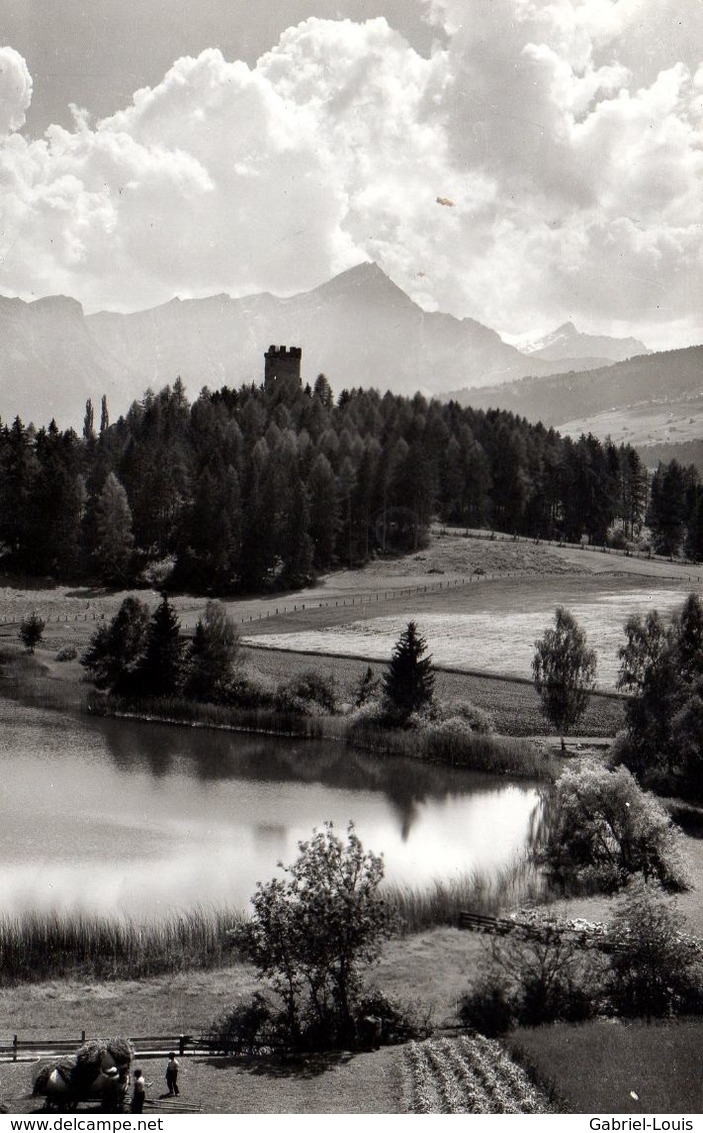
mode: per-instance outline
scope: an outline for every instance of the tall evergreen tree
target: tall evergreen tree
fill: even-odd
[[[405,724],[412,713],[428,709],[432,704],[434,692],[434,675],[431,655],[425,656],[427,647],[424,637],[419,633],[415,621],[410,621],[394,646],[391,661],[383,677],[383,690],[387,714],[394,723]]]
[[[184,677],[184,654],[185,644],[180,633],[180,621],[165,592],[160,602],[153,614],[150,622],[144,658],[138,672],[139,690],[141,695],[149,697],[163,697],[177,695],[181,690]]]

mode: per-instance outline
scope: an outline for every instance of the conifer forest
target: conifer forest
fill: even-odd
[[[313,386],[286,382],[202,391],[191,404],[181,380],[132,404],[128,412],[111,425],[105,397],[97,423],[92,402],[87,403],[82,434],[50,424],[38,429],[17,419],[0,429],[0,552],[4,569],[65,581],[92,579],[114,587],[142,581],[205,593],[230,594],[304,586],[335,566],[361,565],[375,554],[413,551],[423,544],[431,520],[543,538],[604,544],[615,526],[623,539],[634,538],[648,522],[655,552],[703,554],[703,493],[696,468],[662,464],[651,479],[635,448],[585,435],[576,441],[505,411],[464,409],[457,404],[358,389],[343,390],[336,399],[326,378],[320,374]]]

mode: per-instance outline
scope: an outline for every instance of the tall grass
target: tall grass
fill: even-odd
[[[374,719],[350,718],[321,714],[309,715],[268,706],[247,707],[202,703],[175,697],[152,699],[138,699],[90,693],[83,710],[90,715],[109,716],[253,733],[339,741],[359,749],[379,754],[417,759],[490,774],[537,780],[555,781],[559,773],[558,762],[530,739],[498,736],[431,723],[418,728],[404,729],[385,727]]]
[[[228,932],[242,918],[242,914],[226,908],[207,910],[196,910],[156,921],[141,923],[128,918],[107,917],[78,913],[31,913],[0,918],[0,986],[68,977],[85,977],[103,979],[139,978],[177,971],[215,968],[232,962],[232,951]]]
[[[513,861],[491,876],[475,870],[459,878],[446,881],[437,878],[431,886],[425,888],[391,883],[384,885],[383,892],[387,903],[397,914],[404,931],[410,933],[441,925],[457,926],[460,921],[460,913],[464,910],[493,917],[507,908],[537,902],[542,896],[544,882],[527,858]]]
[[[555,780],[559,774],[557,762],[533,742],[527,739],[497,736],[465,730],[460,733],[430,723],[422,728],[402,730],[382,727],[375,721],[357,719],[346,731],[347,741],[357,747],[382,754],[412,758],[498,775],[536,779]]]
[[[138,699],[92,693],[87,699],[85,710],[89,715],[118,716],[134,719],[181,724],[192,726],[307,738],[319,738],[323,733],[323,718],[303,715],[295,712],[285,712],[269,707],[244,707],[203,703],[176,697],[167,697],[155,699]]]
[[[532,1079],[550,1084],[555,1096],[561,1099],[563,1112],[582,1114],[700,1114],[700,1051],[703,1038],[703,1023],[699,1018],[654,1021],[634,1021],[622,1026],[605,1026],[599,1021],[576,1024],[560,1023],[537,1027],[519,1027],[504,1040],[513,1056],[525,1067],[529,1067]]]
[[[182,913],[157,921],[139,922],[134,919],[65,912],[33,913],[0,917],[0,986],[65,978],[112,979],[141,978],[182,971],[211,969],[229,965],[237,958],[231,944],[230,930],[243,919],[243,913],[224,907]],[[457,925],[462,909],[494,915],[506,907],[539,899],[541,880],[526,860],[517,860],[491,878],[477,871],[452,881],[438,880],[426,888],[390,883],[383,885],[383,894],[388,906],[398,914],[400,932],[410,933],[440,925]]]

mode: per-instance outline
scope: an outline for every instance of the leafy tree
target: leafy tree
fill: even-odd
[[[123,584],[129,577],[133,555],[134,537],[132,531],[132,515],[126,492],[114,473],[110,471],[97,501],[95,511],[96,535],[95,558],[99,573],[107,583],[115,585]]]
[[[534,683],[542,703],[542,712],[562,736],[571,730],[585,712],[591,692],[595,684],[596,656],[594,651],[587,648],[585,634],[572,615],[562,607],[557,607],[555,614],[555,626],[546,630],[543,638],[535,643],[536,650],[532,664]]]
[[[151,617],[144,656],[136,676],[139,682],[139,690],[143,696],[162,697],[176,694],[180,691],[184,676],[184,642],[180,633],[180,622],[175,611],[169,602],[167,594],[163,594],[162,599]]]
[[[609,998],[618,1015],[656,1017],[684,1011],[699,1011],[703,994],[703,950],[699,941],[686,936],[683,931],[683,918],[672,899],[666,897],[657,885],[637,877],[631,881],[617,905],[609,927],[606,941],[610,957]]]
[[[434,676],[431,656],[424,656],[427,648],[425,638],[418,632],[415,622],[410,621],[394,646],[390,663],[383,677],[383,689],[387,714],[395,723],[404,724],[413,712],[420,712],[432,706],[434,691]]]
[[[627,734],[620,748],[620,758],[644,782],[663,788],[699,795],[703,794],[703,732],[700,727],[703,710],[703,605],[698,595],[691,594],[668,626],[656,611],[650,611],[645,618],[633,617],[626,624],[627,642],[619,651],[621,665],[617,686],[633,694],[626,707]]]
[[[353,1034],[354,1013],[365,969],[379,957],[381,943],[392,931],[393,921],[378,890],[383,876],[383,859],[364,849],[350,822],[345,842],[334,834],[333,823],[326,823],[323,830],[314,832],[311,840],[299,842],[299,855],[295,862],[284,870],[286,877],[258,884],[253,900],[253,918],[234,931],[235,942],[284,1002],[290,1040],[297,1045],[306,1038],[326,1046],[349,1041]]]
[[[34,653],[35,647],[41,641],[44,631],[46,623],[36,612],[32,612],[23,619],[21,623],[18,635],[24,646],[30,653]]]
[[[220,602],[212,600],[207,603],[204,616],[198,620],[188,659],[188,669],[184,691],[186,696],[193,699],[217,703],[226,699],[231,687],[233,670],[239,647],[239,639],[235,625]]]
[[[146,651],[149,631],[150,613],[148,607],[137,598],[127,597],[108,626],[101,626],[92,637],[87,650],[80,662],[88,671],[97,687],[128,695],[138,691],[140,673]]]
[[[631,876],[638,873],[672,890],[686,889],[687,883],[680,847],[681,837],[664,808],[655,797],[641,789],[630,772],[624,766],[612,771],[595,762],[586,762],[577,768],[567,768],[557,781],[553,809],[546,842],[539,855],[558,879],[569,888],[592,887],[608,892],[622,888]]]

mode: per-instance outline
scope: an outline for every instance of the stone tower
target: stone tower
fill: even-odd
[[[266,391],[271,391],[275,387],[281,388],[286,387],[297,389],[301,383],[301,370],[302,348],[271,345],[265,355],[265,363],[264,386]]]

